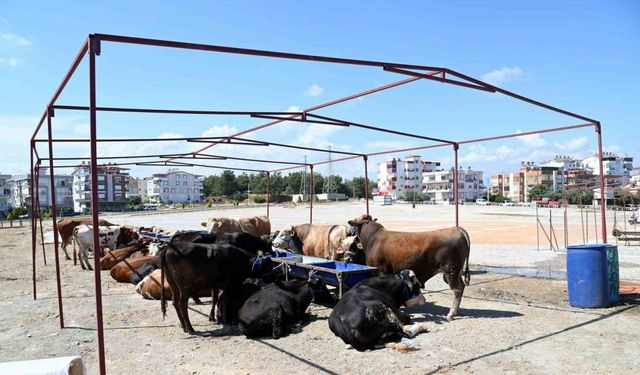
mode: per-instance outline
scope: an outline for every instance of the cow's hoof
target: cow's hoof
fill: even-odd
[[[447,315],[447,321],[451,322],[452,321],[455,319],[455,315],[451,314]]]

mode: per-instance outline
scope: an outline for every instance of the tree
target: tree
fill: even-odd
[[[407,191],[403,196],[403,200],[407,201],[420,202],[429,200],[429,198],[427,194],[416,191]]]
[[[530,201],[534,200],[537,197],[548,197],[550,193],[549,189],[546,186],[542,185],[538,185],[531,187],[529,191],[528,197]]]
[[[139,196],[131,196],[130,199],[130,204],[133,205],[137,205],[135,206],[142,204],[142,198]]]
[[[355,198],[363,198],[365,190],[364,187],[364,177],[355,177],[346,183],[352,195],[355,194]],[[375,185],[373,181],[369,180],[369,197],[371,197],[371,192]]]
[[[219,192],[219,195],[231,196],[240,190],[234,172],[229,170],[226,170],[221,173],[218,183],[218,186],[214,188],[214,192]]]

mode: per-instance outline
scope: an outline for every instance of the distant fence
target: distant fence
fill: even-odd
[[[16,220],[0,220],[0,229],[11,228],[17,228],[21,227],[30,226],[31,224],[29,219],[18,219]]]

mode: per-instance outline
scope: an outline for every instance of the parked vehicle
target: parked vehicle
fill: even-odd
[[[476,199],[475,203],[478,205],[489,205],[489,202],[485,199]]]

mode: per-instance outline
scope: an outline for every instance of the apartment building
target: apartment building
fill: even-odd
[[[440,162],[423,161],[419,155],[411,155],[401,159],[394,159],[379,163],[378,182],[378,190],[380,195],[389,195],[394,199],[401,198],[406,192],[410,191],[421,192],[423,189],[423,173],[428,172],[432,172],[436,167],[440,166]]]
[[[521,163],[521,169],[517,172],[495,175],[491,176],[491,189],[493,194],[501,195],[508,198],[514,202],[528,202],[530,189],[534,186],[542,185],[547,187],[551,191],[562,191],[564,179],[559,167],[555,166],[538,166],[533,162],[527,161]]]
[[[127,182],[127,190],[126,195],[127,199],[135,196],[139,196],[143,202],[148,201],[147,187],[147,183],[150,178],[136,178],[129,176]]]
[[[98,199],[101,210],[107,211],[111,209],[117,209],[127,204],[127,199],[126,195],[127,189],[127,180],[129,176],[128,169],[115,166],[99,166],[97,170],[98,178]],[[81,212],[85,213],[89,211],[91,199],[91,172],[90,164],[84,162],[77,166],[72,173],[73,179],[73,204],[75,212]]]
[[[440,203],[454,201],[454,168],[446,170],[439,170],[424,172],[422,181],[423,187],[423,191],[430,199]],[[458,173],[458,200],[462,202],[467,201],[474,201],[483,197],[485,187],[483,181],[483,171],[473,171],[470,166],[468,169],[459,168]]]
[[[31,176],[27,174],[12,176],[8,181],[11,196],[9,200],[12,207],[31,206]],[[56,207],[59,209],[69,209],[73,208],[72,190],[73,176],[61,174],[56,174],[54,177],[56,200]],[[47,168],[41,168],[40,170],[38,195],[41,208],[50,208],[52,205],[51,192],[51,179]]]
[[[628,184],[633,168],[633,157],[625,156],[620,156],[611,152],[603,152],[603,163],[604,175],[609,177],[610,180],[617,179],[620,181],[615,185],[621,186],[622,185]],[[600,174],[600,168],[598,156],[599,155],[595,154],[582,159],[582,164],[591,169],[593,174],[596,176]]]
[[[175,169],[170,169],[168,172],[155,174],[147,181],[147,193],[149,201],[157,203],[178,203],[201,202],[203,195],[203,185],[204,177]]]
[[[0,174],[0,212],[5,213],[12,205],[12,196],[11,189],[9,181],[11,179],[11,175],[4,174]]]

